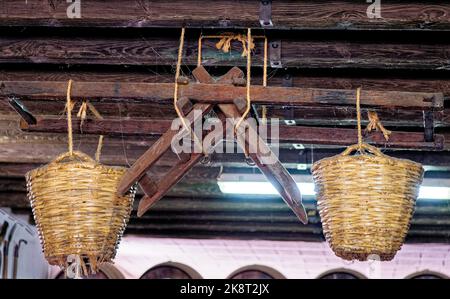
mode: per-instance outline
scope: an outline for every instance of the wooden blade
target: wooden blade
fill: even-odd
[[[258,167],[279,193],[286,203],[292,210],[301,222],[304,224],[308,224],[308,218],[304,207],[302,204],[302,199],[300,191],[295,181],[289,173],[262,138],[258,135],[258,142],[255,144],[250,143],[245,139],[245,135],[240,135],[237,139],[238,144],[244,149],[248,149],[250,158],[255,162]],[[219,104],[218,106],[227,117],[237,119],[241,117],[241,114],[235,105],[225,104]],[[248,130],[254,130],[254,129],[248,126]],[[257,134],[256,132],[251,132],[251,134]]]
[[[140,179],[149,168],[161,158],[161,157],[171,146],[172,139],[178,134],[179,130],[169,130],[165,133],[139,158],[125,174],[120,183],[118,189],[118,193],[122,195],[126,193],[133,184]],[[212,108],[212,104],[195,104],[191,112],[186,117],[189,124],[191,124],[198,120]],[[201,111],[201,113],[193,113],[196,111]]]
[[[146,194],[139,203],[138,212],[138,217],[140,217],[158,201],[177,183],[185,176],[189,170],[197,164],[204,155],[203,153],[192,153],[189,157],[189,159],[182,159],[173,167],[169,171],[164,177],[160,179],[158,183],[154,185],[147,176],[143,177],[151,188],[146,191],[144,190]],[[223,137],[226,129],[225,118],[221,118],[223,131],[215,130],[206,135],[209,140],[216,140]],[[210,152],[213,148],[219,144],[218,142],[210,147],[203,150]]]
[[[248,148],[251,153],[250,158],[254,161],[261,171],[277,190],[287,204],[292,210],[302,223],[307,224],[308,221],[306,212],[301,202],[301,193],[292,177],[271,150],[262,138],[258,134],[258,140],[257,144],[249,144],[245,141],[245,137],[238,138],[238,143],[243,149]],[[196,68],[193,72],[194,77],[201,83],[213,84],[216,82],[203,67],[201,66]],[[236,119],[241,117],[241,114],[234,104],[218,104],[220,109],[226,117]],[[217,81],[218,83],[223,84],[231,82],[235,78],[243,78],[244,74],[239,68],[234,67]],[[265,163],[267,160],[267,154],[269,154],[271,163]],[[251,127],[249,130],[253,130]],[[251,132],[256,134],[256,132]]]
[[[177,183],[181,180],[188,171],[198,163],[203,156],[203,153],[193,153],[188,161],[181,161],[171,168],[169,172],[162,178],[156,186],[155,190],[156,192],[149,194],[147,194],[140,200],[137,214],[139,218],[158,201]]]

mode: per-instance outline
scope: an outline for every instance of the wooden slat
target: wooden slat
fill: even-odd
[[[28,138],[23,140],[5,139],[0,138],[0,163],[41,164],[48,163],[58,155],[67,151],[67,142],[63,139],[57,140],[50,138],[34,141],[30,134]],[[152,143],[144,142],[140,145],[136,145],[130,142],[117,139],[115,143],[105,142],[101,157],[101,162],[110,165],[118,165],[127,166],[135,162],[138,157],[145,153],[145,152]],[[309,164],[312,162],[341,153],[343,148],[322,148],[315,146],[313,150],[308,146],[303,150],[280,149],[280,159],[282,163],[291,168],[296,168],[298,164]],[[389,155],[395,157],[409,159],[423,164],[424,165],[449,168],[450,163],[450,151],[435,151],[425,150],[421,151],[407,150],[394,150],[385,149],[384,152]],[[241,167],[245,164],[243,155],[238,153],[233,154],[229,153],[215,153],[212,158],[212,165],[219,166],[222,164],[227,167]],[[78,149],[92,156],[95,154],[96,146],[94,142],[88,143],[78,138],[74,141]],[[165,166],[173,164],[174,159],[178,159],[174,153],[163,157],[156,165]]]
[[[15,37],[3,36],[0,40],[0,64],[23,63],[66,65],[117,65],[152,66],[161,65],[170,66],[176,63],[175,59],[178,48],[179,32],[170,36],[136,36],[117,37],[67,36],[36,37],[22,36]],[[398,43],[381,40],[369,41],[305,40],[281,39],[282,50],[281,61],[282,65],[287,68],[318,69],[328,68],[339,69],[350,69],[421,70],[450,70],[446,50],[449,44],[437,44],[440,41],[411,43]],[[203,65],[208,66],[245,66],[245,60],[241,55],[239,44],[233,45],[231,54],[218,51],[215,47],[216,40],[206,40],[202,51]],[[183,63],[192,66],[197,64],[198,36],[187,40],[185,47],[188,54],[183,57]],[[252,66],[262,67],[263,63],[263,43],[258,41],[256,45],[257,51],[252,57]]]
[[[186,161],[181,161],[175,164],[164,177],[161,178],[156,186],[155,192],[146,192],[146,195],[140,200],[137,214],[139,218],[167,193],[170,189],[172,187],[181,180],[184,176],[194,165],[198,163],[203,156],[203,154],[199,153],[193,153],[190,158]]]
[[[74,82],[72,89],[72,96],[74,100],[88,98],[92,100],[112,100],[116,102],[120,100],[133,101],[137,100],[150,102],[157,101],[168,102],[172,100],[174,85],[169,83],[124,83],[102,82]],[[287,105],[325,106],[329,105],[354,106],[356,101],[356,94],[354,90],[336,90],[320,89],[273,87],[251,86],[252,103]],[[366,107],[376,107],[413,109],[424,110],[429,109],[442,110],[444,99],[442,93],[425,93],[363,90],[361,94],[361,106]],[[67,82],[52,82],[0,81],[0,99],[13,95],[20,98],[46,100],[62,100],[67,86]],[[180,96],[204,103],[233,103],[235,99],[245,98],[246,91],[245,87],[240,87],[223,84],[209,84],[195,83],[180,87]]]
[[[419,72],[413,73],[408,75],[395,73],[389,71],[373,73],[369,71],[356,75],[351,70],[340,71],[333,69],[326,69],[311,73],[304,69],[298,69],[287,72],[292,79],[293,87],[337,89],[355,89],[361,86],[365,89],[370,90],[384,91],[388,90],[426,92],[442,92],[446,97],[450,97],[450,83],[447,75],[437,73],[433,76]],[[130,67],[122,67],[115,71],[100,68],[79,70],[70,68],[61,73],[57,68],[41,67],[35,65],[32,70],[3,67],[0,73],[0,81],[52,81],[67,82],[70,78],[77,82],[118,82],[141,83],[173,83],[174,78],[172,73],[161,69],[155,70],[156,74],[149,70],[137,70]],[[279,71],[268,77],[268,86],[282,86],[283,80],[287,73]],[[262,85],[262,75],[255,72],[252,76],[252,85]],[[208,71],[214,75],[214,68]]]
[[[44,2],[37,0],[28,0],[24,3],[12,0],[4,0],[0,9],[0,25],[7,26],[31,26],[35,25],[53,27],[79,26],[88,27],[153,27],[157,26],[168,27],[180,27],[184,25],[191,27],[249,27],[260,28],[259,19],[259,1],[246,0],[242,1],[231,1],[221,0],[213,1],[205,5],[203,1],[197,0],[153,1],[121,1],[117,0],[107,1],[93,0],[81,2],[82,18],[78,19],[69,19],[66,12],[68,4],[62,1],[54,1]],[[445,30],[450,28],[450,8],[447,3],[434,1],[386,2],[382,2],[382,19],[369,19],[366,13],[369,3],[344,0],[339,0],[323,3],[315,1],[275,1],[272,5],[272,20],[276,28],[315,29],[377,29],[396,30],[400,29],[409,30]]]
[[[327,145],[341,145],[346,146],[357,143],[357,131],[354,129],[315,127],[289,126],[281,125],[279,128],[279,137],[271,135],[270,129],[268,133],[268,141],[284,143],[318,144]],[[83,134],[96,134],[112,136],[125,136],[148,135],[159,136],[171,128],[172,120],[153,120],[131,119],[122,120],[116,119],[105,119],[103,120],[89,120],[84,122],[82,130]],[[388,142],[384,138],[380,132],[374,132],[369,134],[366,138],[366,142],[379,146],[384,146],[393,148],[443,150],[444,148],[444,136],[437,134],[433,142],[426,142],[424,139],[424,133],[418,132],[409,132],[393,131]],[[37,118],[37,125],[30,125],[23,121],[20,122],[21,129],[27,132],[67,133],[67,125],[65,120],[52,118]],[[76,123],[74,132],[79,133],[80,131],[78,123]],[[324,123],[328,120],[323,119]]]
[[[170,148],[173,138],[178,134],[179,130],[168,130],[141,156],[136,161],[124,175],[118,187],[118,194],[125,194],[133,184],[134,182],[138,181],[147,170],[160,159],[163,154]],[[186,116],[187,120],[191,125],[193,123],[201,117],[211,109],[212,109],[212,105],[206,104],[196,104],[190,113]],[[197,112],[201,111],[201,113]]]

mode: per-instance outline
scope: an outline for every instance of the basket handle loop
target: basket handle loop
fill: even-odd
[[[72,120],[72,114],[71,116],[73,105],[71,99],[71,92],[73,80],[71,78],[68,82],[67,91],[67,102],[66,106],[67,112],[68,134],[68,144],[69,152],[70,156],[74,155],[73,148],[73,143]],[[103,143],[104,136],[100,134],[97,149],[95,155],[95,161],[98,162],[100,161],[100,156]],[[80,110],[84,108],[85,109],[89,108],[99,120],[103,118],[101,116],[92,104],[88,102],[84,102]],[[84,113],[78,113],[81,115]]]
[[[342,156],[346,156],[350,154],[354,151],[357,151],[362,152],[362,150],[366,150],[371,153],[377,156],[384,156],[384,154],[377,148],[373,146],[366,143],[362,143],[360,144],[355,144],[348,147],[347,148],[344,152],[341,153]]]
[[[72,151],[72,153],[68,152],[62,154],[57,157],[53,160],[54,163],[58,163],[68,158],[73,160],[75,158],[80,160],[84,162],[90,162],[94,163],[95,161],[88,155],[84,153],[77,151]]]
[[[384,156],[384,154],[377,148],[373,146],[363,142],[361,124],[360,98],[361,96],[361,87],[359,87],[358,86],[356,95],[357,117],[358,139],[358,144],[352,145],[348,147],[347,148],[341,155],[345,156],[350,154],[354,151],[356,150],[360,152],[362,154],[364,149],[371,153],[377,156]]]

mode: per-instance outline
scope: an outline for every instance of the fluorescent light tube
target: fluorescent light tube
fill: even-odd
[[[241,181],[237,181],[233,182],[229,181],[218,181],[219,187],[222,193],[231,194],[254,195],[278,195],[278,193],[274,187],[268,182],[261,182]],[[296,183],[303,195],[315,195],[314,187],[314,183]]]
[[[278,195],[278,193],[274,187],[268,182],[254,181],[222,181],[218,180],[218,185],[222,193],[229,194],[254,195]],[[450,200],[450,187],[443,187],[421,186],[419,194],[419,199],[427,199]],[[314,183],[301,182],[303,183],[296,183],[302,194],[306,196],[315,196]]]

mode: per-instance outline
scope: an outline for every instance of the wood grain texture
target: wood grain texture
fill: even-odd
[[[68,19],[66,12],[68,4],[61,0],[51,1],[52,5],[36,0],[28,0],[26,4],[20,1],[6,0],[0,8],[0,25],[7,26],[25,26],[36,25],[54,27],[76,26],[97,27],[180,27],[184,25],[191,27],[252,27],[259,28],[259,2],[250,0],[238,1],[227,1],[223,0],[213,1],[203,6],[204,1],[194,0],[177,0],[168,2],[160,0],[140,0],[123,2],[118,0],[108,1],[95,0],[82,2],[82,19]],[[275,1],[272,5],[272,20],[276,28],[315,29],[367,29],[444,30],[450,28],[450,6],[445,3],[434,1],[411,1],[407,3],[396,1],[384,1],[382,5],[382,19],[369,19],[366,14],[368,5],[364,2],[346,1],[284,1]]]
[[[119,102],[117,101],[163,102],[168,103],[172,101],[174,84],[166,83],[130,83],[108,82],[75,82],[72,88],[72,99],[77,100],[87,99],[102,101]],[[354,90],[341,90],[283,87],[273,87],[251,86],[252,103],[285,105],[290,106],[300,105],[305,106],[325,106],[330,105],[355,106],[356,94]],[[422,110],[433,109],[437,111],[444,109],[444,98],[442,93],[427,93],[363,90],[361,94],[361,107],[369,107],[400,108]],[[62,101],[67,86],[67,82],[55,82],[47,81],[43,82],[29,81],[0,81],[0,99],[6,99],[13,95],[21,99],[53,100]],[[219,103],[234,103],[234,99],[244,99],[246,94],[246,88],[224,84],[214,84],[193,83],[180,86],[179,91],[180,98],[185,97],[197,102],[214,104]]]
[[[365,89],[381,91],[389,90],[394,91],[437,92],[443,93],[445,97],[450,98],[450,82],[448,76],[443,76],[424,74],[420,73],[407,75],[403,74],[394,74],[390,71],[386,71],[372,75],[368,71],[361,74],[355,74],[349,71],[337,73],[332,69],[324,69],[321,74],[311,74],[304,70],[300,69],[290,72],[275,71],[268,79],[268,86],[282,86],[284,77],[287,75],[292,78],[292,87],[318,88],[333,89],[355,89],[361,86]],[[0,81],[53,81],[66,82],[70,79],[82,82],[113,82],[146,83],[173,83],[174,78],[174,74],[163,70],[156,73],[154,69],[136,70],[130,70],[129,68],[121,67],[117,70],[104,70],[100,68],[84,70],[77,70],[73,68],[64,69],[63,71],[34,67],[32,71],[25,69],[10,69],[5,66],[0,71]],[[262,76],[258,72],[252,75],[252,85],[262,85]],[[222,75],[213,68],[208,68],[210,73],[214,75]]]
[[[15,135],[0,135],[0,163],[46,164],[62,153],[67,152],[67,138],[52,134],[44,136],[37,133]],[[119,138],[107,138],[104,142],[101,158],[101,162],[110,165],[121,165],[129,166],[153,144],[149,141],[137,142]],[[298,150],[287,148],[281,148],[279,156],[282,163],[289,168],[296,168],[298,164],[310,164],[315,161],[338,154],[343,151],[342,147],[334,148],[322,148],[318,146],[306,146],[305,150]],[[390,150],[383,145],[382,149],[389,155],[396,157],[408,159],[430,166],[448,167],[450,163],[450,151],[439,152],[426,150],[419,151],[409,150]],[[212,160],[211,166],[240,167],[246,167],[244,156],[235,149],[235,153],[215,153],[211,156]],[[94,157],[97,144],[96,136],[92,136],[91,140],[86,136],[75,136],[74,143],[76,148]],[[172,166],[174,161],[178,159],[174,153],[167,153],[158,161],[157,166]]]
[[[355,129],[316,127],[288,126],[283,125],[279,127],[279,136],[272,136],[270,129],[267,133],[267,140],[274,143],[290,143],[313,144],[336,145],[342,145],[346,146],[357,143],[357,133]],[[91,134],[113,136],[160,136],[170,129],[172,122],[171,120],[142,120],[128,119],[124,120],[116,119],[105,119],[103,120],[93,120],[85,121],[82,130],[83,134]],[[392,131],[389,141],[386,141],[380,132],[374,132],[367,134],[365,139],[368,143],[380,146],[384,146],[392,148],[442,150],[444,147],[445,139],[443,135],[437,134],[433,142],[426,142],[424,139],[424,133],[418,132],[410,132]],[[37,118],[37,125],[30,125],[21,119],[20,125],[22,130],[26,132],[57,133],[67,133],[67,125],[66,121],[62,119],[46,118]],[[75,122],[75,133],[81,133],[79,123]]]
[[[22,36],[4,36],[0,38],[0,64],[21,63],[74,65],[131,65],[150,66],[161,65],[172,66],[176,64],[176,60],[178,48],[178,35],[168,36],[125,37],[91,36],[54,36],[50,37]],[[398,43],[380,40],[376,41],[326,40],[317,41],[311,40],[281,39],[281,59],[283,67],[293,68],[300,67],[304,69],[327,68],[339,69],[344,68],[371,69],[375,68],[390,70],[400,69],[449,70],[450,66],[448,58],[450,54],[450,49],[444,41],[413,43]],[[241,56],[242,48],[238,43],[233,44],[230,53],[224,53],[216,49],[215,44],[219,40],[205,40],[202,51],[203,65],[208,66],[245,66],[245,59]],[[186,40],[184,48],[183,64],[192,66],[197,64],[198,48],[198,42],[195,38]],[[263,63],[263,42],[256,42],[255,52],[252,57],[252,66],[262,67]]]

